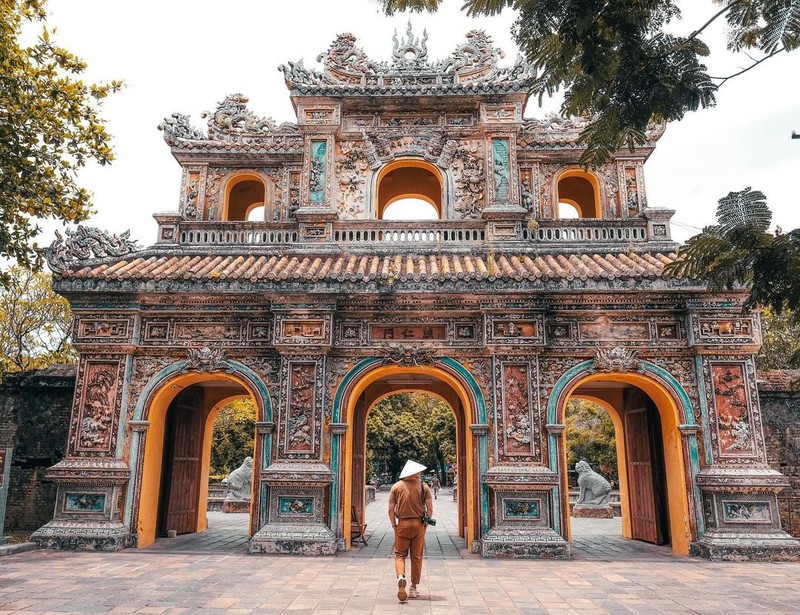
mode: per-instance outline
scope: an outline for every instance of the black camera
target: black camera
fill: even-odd
[[[436,526],[437,522],[435,518],[432,518],[426,515],[422,515],[421,519],[424,524],[431,526]]]

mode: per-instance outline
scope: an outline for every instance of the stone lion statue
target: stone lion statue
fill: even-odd
[[[227,478],[222,481],[222,484],[227,486],[229,490],[225,500],[245,500],[249,501],[251,498],[252,482],[253,462],[252,457],[248,456],[244,460],[241,466],[231,472]]]
[[[609,494],[611,490],[611,485],[603,476],[592,470],[591,466],[585,461],[581,460],[575,465],[575,469],[578,473],[578,485],[580,489],[579,498],[577,504],[582,505],[592,505],[607,506],[609,502]]]

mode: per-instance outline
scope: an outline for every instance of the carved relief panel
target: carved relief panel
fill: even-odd
[[[324,367],[324,360],[310,357],[284,358],[281,365],[282,416],[280,421],[281,431],[279,435],[282,453],[285,458],[305,459],[318,458],[320,449],[320,429],[321,425]]]
[[[513,134],[492,136],[487,150],[488,158],[487,162],[488,174],[488,199],[490,203],[497,204],[518,203],[517,188],[517,182],[513,181],[516,166],[515,162],[516,142]]]
[[[335,168],[337,181],[335,200],[340,219],[360,219],[365,217],[366,207],[365,201],[370,167],[367,156],[360,141],[337,142],[337,147]]]
[[[453,346],[478,346],[483,344],[483,326],[480,320],[473,318],[457,318],[453,319],[430,317],[386,317],[372,319],[368,321],[345,318],[337,321],[336,336],[336,346],[353,347],[371,347],[397,343],[423,343],[428,342]]]
[[[118,344],[132,341],[134,315],[106,317],[102,314],[76,314],[73,326],[73,339],[76,344],[88,343],[95,344]]]
[[[696,312],[691,314],[692,341],[693,345],[699,345],[711,350],[721,350],[732,349],[737,350],[742,346],[755,346],[761,344],[761,338],[760,323],[758,317],[754,315],[749,316],[716,314],[701,314]]]
[[[282,350],[288,352],[294,349],[305,349],[309,347],[326,348],[331,346],[331,326],[332,316],[328,314],[277,314],[275,323],[274,345]]]
[[[301,201],[317,207],[329,205],[332,192],[332,165],[334,150],[333,137],[319,137],[307,138],[305,146],[304,157],[306,161],[303,174]]]
[[[650,345],[655,342],[661,347],[686,347],[686,341],[684,328],[679,318],[667,316],[646,317],[632,314],[583,315],[570,318],[562,315],[551,317],[546,324],[547,345],[552,346],[597,346],[612,342],[621,342],[627,345],[640,346]]]
[[[121,401],[124,372],[124,361],[120,358],[97,358],[81,360],[76,385],[76,395],[71,418],[69,455],[114,455],[116,446],[118,417]]]
[[[538,392],[538,366],[536,358],[523,359],[495,357],[494,364],[496,387],[496,397],[499,403],[496,419],[497,448],[500,461],[506,461],[524,457],[537,461],[541,460],[541,410]]]
[[[249,320],[235,319],[217,316],[196,317],[189,319],[173,317],[149,317],[142,318],[141,335],[141,344],[147,346],[172,346],[183,347],[194,346],[200,343],[210,343],[216,346],[229,347],[250,345],[262,347],[270,345],[271,322],[265,318]]]
[[[478,219],[486,203],[486,182],[483,143],[479,141],[461,141],[454,150],[451,167],[454,177],[455,190],[454,199],[454,214],[457,219]]]
[[[181,187],[181,193],[179,205],[179,212],[183,219],[193,221],[204,220],[206,182],[207,166],[186,166],[183,170],[183,175]]]
[[[543,317],[539,315],[530,316],[519,314],[509,314],[505,315],[487,315],[487,331],[486,335],[488,344],[521,345],[542,345],[544,341],[543,328]]]
[[[707,398],[712,445],[715,458],[721,463],[734,462],[742,458],[761,457],[763,449],[761,423],[757,399],[755,369],[751,360],[727,360],[723,357],[703,358],[703,376],[706,381]]]
[[[647,205],[644,183],[643,166],[639,163],[619,163],[617,167],[618,183],[620,196],[619,199],[623,217],[632,217],[638,215]]]

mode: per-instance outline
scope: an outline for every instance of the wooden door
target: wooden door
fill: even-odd
[[[179,534],[195,532],[197,528],[202,446],[204,427],[204,413],[201,404],[202,392],[189,390],[180,393],[173,402],[168,412],[164,460],[166,481],[162,495],[164,503],[162,525],[164,531],[174,530]]]
[[[625,399],[624,428],[632,538],[659,544],[658,517],[654,488],[653,465],[647,404],[643,393],[638,390],[626,391]]]

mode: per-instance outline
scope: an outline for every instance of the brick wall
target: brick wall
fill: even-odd
[[[21,531],[34,530],[51,520],[54,508],[56,489],[54,484],[44,481],[45,470],[62,459],[65,452],[76,373],[74,366],[54,366],[8,376],[0,387],[0,447],[14,447],[10,477],[5,526],[6,531]]]
[[[800,380],[800,370],[787,371],[775,370],[766,370],[758,374],[759,393],[768,460],[771,467],[779,471],[790,478],[791,486],[778,495],[782,526],[784,530],[796,537],[800,537],[800,388],[791,384]]]

